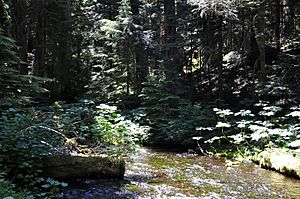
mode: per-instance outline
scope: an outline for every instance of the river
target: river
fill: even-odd
[[[69,188],[65,193],[65,197],[69,199],[98,199],[128,198],[145,199],[178,199],[182,198],[191,199],[197,198],[210,199],[239,199],[256,198],[260,199],[291,198],[300,199],[300,180],[290,178],[273,171],[263,169],[253,164],[243,164],[236,167],[226,167],[226,159],[222,158],[207,157],[190,154],[146,148],[144,148],[139,153],[128,158],[124,180],[110,179],[112,180],[79,180],[70,184]]]

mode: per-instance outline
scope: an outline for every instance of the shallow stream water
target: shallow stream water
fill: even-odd
[[[71,184],[65,193],[65,197],[69,199],[111,199],[115,198],[158,199],[178,199],[182,198],[191,199],[197,198],[210,199],[239,199],[256,198],[260,199],[291,198],[300,199],[300,180],[290,178],[276,172],[260,168],[253,164],[246,164],[235,167],[226,167],[226,160],[222,158],[218,158],[198,156],[192,154],[173,152],[169,152],[148,148],[128,159],[126,169],[124,180],[79,180]]]

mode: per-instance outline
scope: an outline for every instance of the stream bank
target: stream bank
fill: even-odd
[[[252,159],[255,163],[259,164],[261,167],[274,170],[285,175],[293,177],[300,179],[300,156],[298,152],[297,153],[293,153],[285,149],[273,148],[275,149],[268,149],[253,156]]]

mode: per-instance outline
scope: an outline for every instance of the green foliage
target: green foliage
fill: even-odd
[[[32,109],[33,110],[19,111],[11,108],[1,113],[0,126],[1,133],[0,150],[0,158],[1,170],[4,171],[5,176],[4,177],[11,180],[16,183],[31,191],[32,193],[39,192],[44,193],[40,186],[45,180],[42,176],[41,164],[40,157],[53,153],[54,147],[59,145],[61,139],[59,135],[52,134],[40,127],[43,126],[50,126],[51,120],[46,113]],[[55,190],[49,188],[48,192],[55,191]]]
[[[259,99],[264,99],[275,103],[280,106],[286,105],[294,101],[298,102],[300,98],[299,93],[299,89],[300,84],[297,78],[300,73],[300,55],[282,54],[277,62],[267,66],[268,71],[267,80],[263,88],[256,84],[255,89],[255,93]]]
[[[0,25],[0,29],[4,29],[7,28],[10,22],[9,10],[9,6],[8,5],[5,1],[6,0],[1,0],[0,3],[0,19],[1,23]]]
[[[214,124],[215,118],[212,111],[211,112],[212,105],[204,105],[200,104],[194,105],[190,103],[183,106],[178,107],[177,113],[177,117],[172,118],[168,123],[167,127],[162,130],[160,135],[169,143],[179,145],[193,147],[194,143],[191,138],[200,134],[197,130],[200,120],[201,126],[210,126]],[[205,138],[210,130],[202,132],[201,136]]]
[[[51,81],[50,79],[46,78],[37,77],[29,75],[20,75],[18,71],[8,67],[4,67],[0,66],[0,109],[14,106],[15,107],[19,107],[35,103],[35,99],[40,97],[45,97],[50,92],[44,88],[44,83]]]
[[[0,119],[0,167],[4,174],[5,179],[13,180],[19,186],[26,188],[31,191],[34,195],[38,194],[42,197],[55,193],[61,188],[65,187],[66,184],[44,177],[42,169],[43,167],[42,161],[43,157],[59,153],[80,153],[83,145],[89,146],[87,153],[102,153],[114,155],[124,155],[129,151],[135,150],[136,145],[147,138],[147,128],[138,125],[122,117],[116,107],[103,104],[98,106],[92,101],[84,100],[80,103],[68,105],[56,102],[52,107],[42,107],[38,109],[24,109],[18,110],[11,108],[1,112]]]
[[[221,16],[225,18],[235,19],[237,16],[235,12],[237,12],[237,1],[235,0],[192,0],[189,2],[193,5],[195,5],[199,7],[193,11],[199,10],[200,12],[200,17],[202,18],[206,18],[214,14]]]
[[[20,199],[25,198],[26,194],[27,193],[17,192],[16,191],[16,186],[14,185],[2,178],[0,178],[0,196],[1,198],[10,199]]]
[[[50,80],[46,78],[37,77],[29,75],[22,75],[16,70],[12,67],[12,63],[13,64],[21,63],[21,60],[17,56],[15,50],[16,46],[15,45],[15,41],[8,37],[4,36],[0,28],[0,110],[5,107],[19,106],[29,104],[34,102],[34,96],[36,97],[42,94],[47,93],[47,90],[42,87],[42,84]]]
[[[143,106],[142,110],[145,111],[147,121],[151,127],[153,132],[155,132],[154,139],[158,141],[164,142],[167,136],[162,136],[162,131],[168,127],[168,123],[179,113],[178,108],[188,102],[175,94],[177,88],[174,81],[168,81],[160,80],[158,75],[153,76],[149,77],[148,81],[144,86],[141,96],[143,102]]]
[[[91,58],[93,61],[91,65],[92,68],[91,81],[88,88],[87,96],[95,98],[110,98],[114,96],[120,96],[126,92],[126,68],[125,63],[122,59],[122,48],[124,48],[122,41],[124,27],[123,23],[127,18],[128,13],[124,13],[127,9],[124,10],[122,5],[119,5],[120,16],[116,17],[118,9],[116,2],[110,2],[106,3],[98,2],[95,4],[88,6],[85,12],[94,14],[96,16],[90,16],[98,20],[94,22],[96,27],[92,26],[88,33],[95,41],[92,45],[91,54]],[[108,8],[104,10],[105,15],[99,15],[97,10],[104,6]],[[114,9],[109,11],[109,7]]]
[[[3,66],[10,64],[15,64],[20,62],[21,61],[17,56],[15,51],[13,50],[16,48],[14,40],[4,35],[2,28],[1,30],[0,28],[0,65]]]
[[[123,154],[127,150],[133,150],[136,144],[143,142],[147,139],[147,134],[148,128],[140,126],[125,118],[118,112],[116,107],[102,104],[96,107],[98,113],[95,119],[95,123],[92,125],[91,130],[92,136],[98,140],[97,142],[102,144],[102,145],[114,147],[121,147]]]
[[[113,1],[105,2],[99,1],[90,5],[86,5],[85,12],[89,15],[94,14],[90,17],[94,20],[94,25],[87,33],[93,40],[90,46],[91,58],[92,62],[88,63],[91,67],[91,81],[87,88],[87,96],[94,99],[115,99],[127,95],[135,94],[139,92],[139,88],[141,83],[139,79],[140,77],[138,71],[142,68],[147,68],[147,65],[140,66],[138,63],[144,57],[137,57],[137,46],[141,46],[142,50],[144,50],[145,42],[145,36],[146,32],[143,32],[143,27],[137,23],[143,20],[137,16],[133,15],[131,1],[127,0],[123,0],[121,1]],[[99,14],[98,10],[103,9],[103,13]],[[148,60],[143,60],[145,64]]]
[[[266,102],[260,102],[255,105],[263,108],[257,114],[253,114],[250,110],[241,110],[238,112],[234,113],[227,109],[225,110],[215,108],[214,110],[219,118],[219,121],[216,126],[211,128],[215,130],[217,135],[207,140],[203,139],[204,143],[209,144],[218,151],[219,150],[237,149],[238,151],[248,149],[261,149],[276,147],[283,147],[292,149],[299,151],[300,147],[299,142],[300,138],[299,113],[299,107],[294,107],[289,114],[284,114],[281,107],[275,106],[271,106]]]
[[[151,127],[150,142],[157,144],[163,144],[187,146],[192,144],[191,138],[197,134],[196,128],[201,120],[201,124],[210,126],[210,125],[214,124],[214,116],[212,110],[211,112],[212,105],[193,104],[188,100],[184,98],[189,89],[180,78],[172,80],[160,80],[160,75],[154,75],[148,78],[148,82],[144,84],[144,88],[140,97],[142,100],[142,107],[133,111],[135,112],[136,120]]]
[[[75,138],[80,145],[87,145],[96,147],[96,148],[100,146],[106,148],[106,150],[110,150],[110,148],[120,148],[121,154],[124,154],[128,151],[133,150],[137,144],[143,141],[147,138],[147,127],[140,126],[125,118],[115,106],[110,106],[106,104],[101,104],[97,106],[94,101],[86,100],[81,100],[81,103],[67,105],[56,103],[54,105],[58,111],[52,118],[55,125],[50,128],[58,129],[66,136],[69,138]]]

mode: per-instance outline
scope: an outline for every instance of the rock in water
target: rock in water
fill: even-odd
[[[90,155],[78,154],[74,155],[66,154],[56,154],[56,155],[44,157],[42,162],[44,163],[43,168],[44,173],[49,177],[57,179],[64,179],[87,178],[123,178],[125,171],[125,162],[123,158],[117,157],[111,157],[103,155]]]

